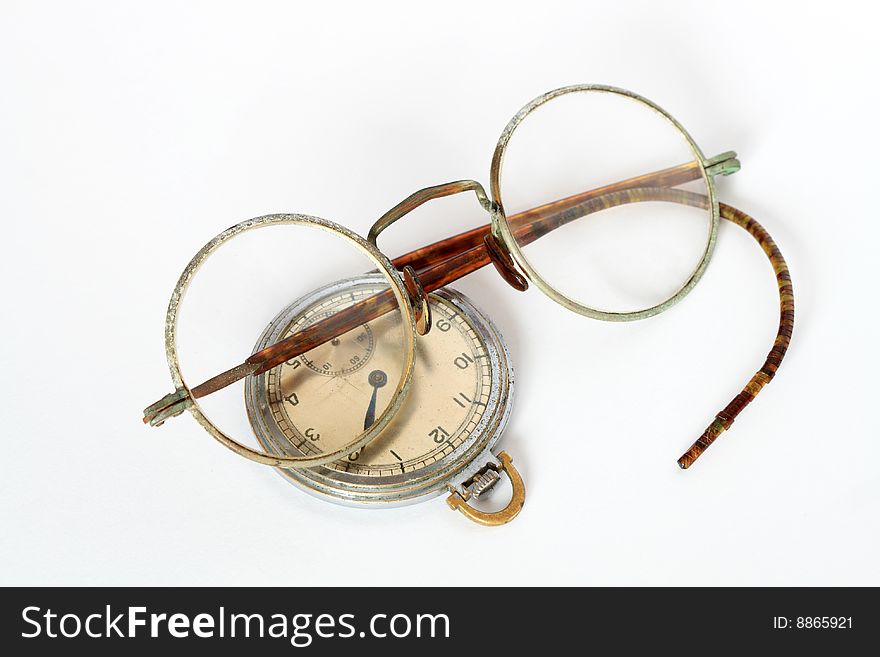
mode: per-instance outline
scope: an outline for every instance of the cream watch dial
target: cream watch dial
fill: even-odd
[[[360,451],[320,468],[282,472],[311,492],[334,497],[343,502],[401,502],[444,491],[444,483],[499,437],[508,416],[512,378],[507,354],[494,327],[460,294],[445,290],[430,296],[434,327],[417,341],[414,380],[403,406],[386,430]],[[369,427],[385,407],[393,391],[392,381],[400,370],[399,315],[379,317],[248,382],[246,401],[256,436],[267,450],[292,454],[318,454],[340,447]],[[257,349],[294,333],[322,318],[382,289],[383,281],[367,276],[332,285],[292,304],[271,323],[257,345]]]

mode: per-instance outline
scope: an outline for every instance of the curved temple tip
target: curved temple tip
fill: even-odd
[[[718,436],[726,430],[730,423],[721,416],[716,416],[715,420],[711,423],[703,433],[683,455],[679,458],[677,462],[681,469],[688,469],[715,440]]]
[[[705,449],[698,441],[693,444],[677,461],[679,467],[683,470],[688,469],[699,457]]]
[[[161,426],[166,420],[179,415],[185,410],[191,406],[192,402],[187,391],[183,387],[174,392],[166,395],[161,399],[148,407],[144,410],[143,423],[156,427]]]

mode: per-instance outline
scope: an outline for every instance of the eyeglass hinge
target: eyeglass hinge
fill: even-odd
[[[166,420],[179,415],[192,406],[192,401],[186,389],[182,388],[178,388],[175,392],[170,393],[144,410],[144,414],[143,423],[156,427],[161,426]]]
[[[704,161],[704,166],[709,176],[723,175],[724,176],[730,175],[740,170],[741,164],[737,158],[737,154],[733,151],[727,151]]]

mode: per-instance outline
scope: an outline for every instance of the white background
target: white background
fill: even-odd
[[[879,585],[878,492],[876,243],[878,239],[877,12],[869,3],[543,2],[523,3],[227,3],[4,2],[0,13],[0,196],[3,302],[0,491],[0,584],[466,584]],[[507,338],[519,376],[516,406],[504,442],[528,484],[527,503],[520,517],[502,529],[484,529],[449,511],[441,499],[397,510],[365,511],[321,503],[219,446],[187,416],[154,430],[141,425],[141,408],[171,389],[162,343],[166,301],[182,267],[206,240],[236,221],[270,212],[306,212],[337,221],[362,234],[390,206],[420,187],[469,176],[487,183],[490,154],[504,125],[519,107],[543,91],[580,81],[612,84],[638,91],[673,112],[708,154],[736,148],[743,171],[719,182],[719,198],[752,214],[768,228],[790,262],[798,315],[792,347],[776,379],[690,471],[681,471],[674,461],[762,363],[775,335],[778,298],[768,262],[746,232],[723,224],[715,257],[703,280],[682,304],[655,319],[621,326],[566,313],[534,289],[519,295],[486,269],[457,284],[493,318]],[[438,221],[404,227],[382,244],[392,256],[446,232],[441,219],[474,204],[472,197],[432,209]]]

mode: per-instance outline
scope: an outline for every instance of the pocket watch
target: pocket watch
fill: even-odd
[[[415,372],[409,395],[389,426],[365,447],[333,462],[310,468],[277,468],[287,480],[316,497],[340,504],[364,507],[390,507],[420,502],[447,492],[447,504],[470,519],[487,526],[510,522],[524,505],[524,484],[508,453],[495,450],[512,408],[514,378],[509,353],[496,326],[461,293],[444,287],[428,296],[434,329],[417,342]],[[388,372],[400,347],[387,336],[394,334],[381,326],[389,318],[381,316],[248,380],[245,387],[245,406],[257,440],[268,453],[283,456],[311,456],[338,449],[339,436],[356,434],[373,424],[377,407],[390,392]],[[255,353],[387,287],[381,274],[366,274],[329,284],[292,302],[271,321],[254,346]],[[510,502],[501,511],[489,512],[475,508],[470,502],[490,493],[504,473],[510,478],[513,492]]]

